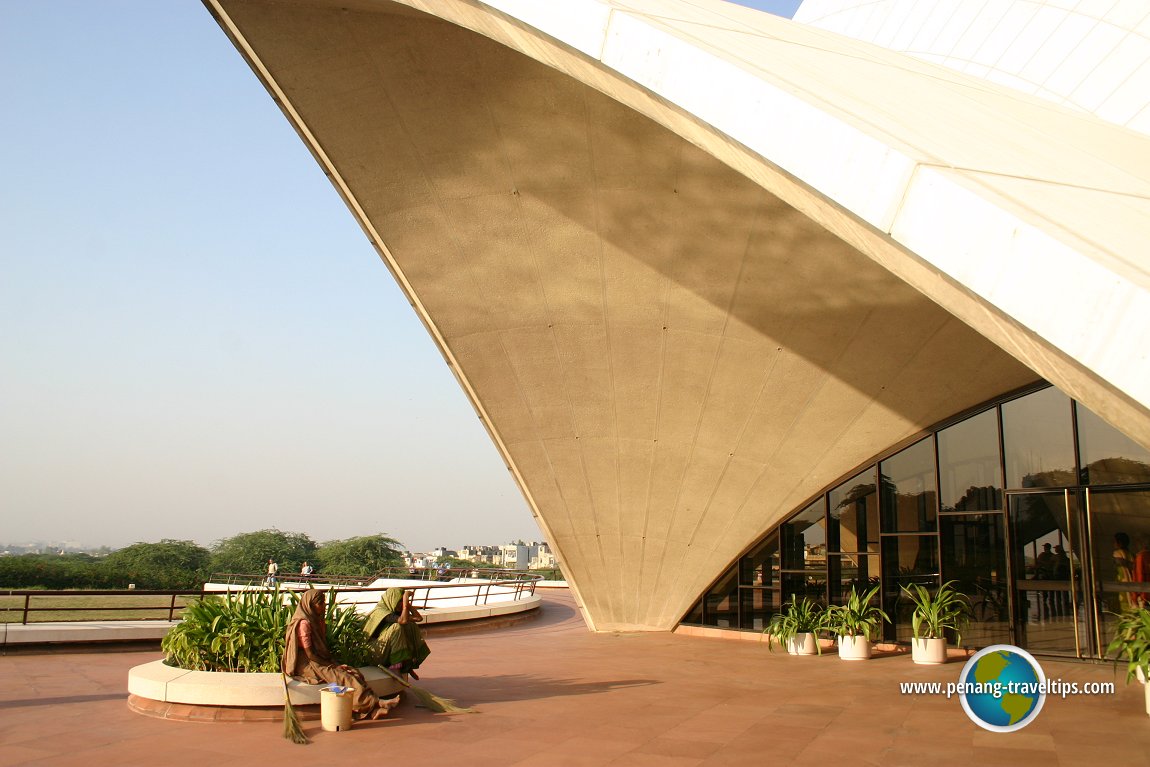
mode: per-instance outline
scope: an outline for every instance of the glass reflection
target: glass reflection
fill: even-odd
[[[1114,614],[1148,606],[1150,602],[1150,491],[1098,491],[1090,490],[1088,498],[1088,507],[1091,515],[1092,551],[1094,570],[1095,599],[1104,642],[1108,642],[1113,633]]]
[[[1013,546],[1014,604],[1020,638],[1029,651],[1076,654],[1089,644],[1087,620],[1079,578],[1082,571],[1080,555],[1075,547],[1083,534],[1079,521],[1078,494],[1057,492],[1008,496]]]
[[[777,574],[779,569],[778,534],[771,534],[749,553],[740,559],[740,585],[750,586],[771,587],[777,583]]]
[[[828,555],[828,595],[831,604],[843,604],[853,590],[867,590],[879,583],[879,557],[875,555],[843,554]]]
[[[1111,426],[1083,405],[1076,403],[1081,470],[1083,484],[1128,484],[1150,482],[1150,452]]]
[[[825,500],[821,497],[780,526],[781,554],[781,565],[784,570],[809,570],[825,571],[827,542],[826,529]]]
[[[883,532],[928,532],[936,529],[935,457],[932,438],[926,438],[880,463],[880,479],[883,493],[882,500]]]
[[[827,552],[878,552],[879,524],[873,466],[842,484],[829,493],[830,510],[827,533]]]
[[[1051,387],[1002,404],[1002,416],[1007,488],[1067,487],[1075,485],[1075,461],[1070,414],[1070,400],[1065,394]]]
[[[738,616],[738,597],[737,568],[732,567],[725,573],[723,577],[706,595],[704,609],[704,620],[707,625],[726,628],[735,628],[739,627]]]
[[[703,624],[703,609],[702,600],[698,600],[694,605],[689,613],[685,616],[681,622],[686,624],[699,625]]]
[[[740,628],[761,631],[765,628],[771,616],[780,609],[777,590],[754,587],[740,587],[741,617]]]
[[[937,433],[942,511],[989,511],[1002,509],[1002,489],[997,411],[992,408]]]
[[[978,647],[1011,642],[1006,549],[1004,534],[1004,515],[1000,513],[942,515],[939,522],[942,542],[941,581],[955,581],[955,588],[969,597],[972,610],[971,621],[966,631],[962,632],[964,645]]]
[[[938,585],[939,568],[938,559],[938,538],[933,535],[907,535],[891,536],[883,536],[882,548],[883,586],[883,600],[894,626],[894,639],[909,642],[913,635],[910,623],[913,604],[902,596],[902,587],[914,583],[933,588]]]

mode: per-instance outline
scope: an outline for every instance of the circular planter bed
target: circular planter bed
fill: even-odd
[[[140,713],[161,717],[209,721],[274,719],[281,718],[284,704],[284,688],[281,675],[276,673],[257,673],[190,671],[166,665],[161,659],[134,667],[128,673],[129,706]],[[403,690],[403,686],[379,668],[371,666],[360,669],[371,688],[379,697],[392,697]],[[318,706],[323,685],[311,685],[289,679],[288,690],[293,706]],[[196,707],[219,707],[253,710],[253,716],[221,716],[219,712],[197,711]],[[305,718],[318,717],[318,707],[313,714],[304,710]],[[257,716],[261,709],[266,716]]]

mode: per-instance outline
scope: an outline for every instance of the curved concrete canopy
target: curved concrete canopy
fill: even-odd
[[[1144,443],[1150,443],[1146,274],[1140,248],[1147,232],[1150,154],[1142,137],[946,70],[727,4],[663,0],[547,2],[206,0],[324,167],[420,314],[491,433],[559,557],[592,629],[670,629],[712,579],[773,523],[833,479],[932,423],[1044,376]]]

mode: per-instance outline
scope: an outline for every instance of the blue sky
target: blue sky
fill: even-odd
[[[0,388],[0,542],[50,540],[114,546],[166,537],[204,542],[273,525],[324,540],[386,531],[413,549],[540,538],[526,504],[432,342],[312,157],[205,9],[197,2],[43,0],[0,3],[0,168]],[[743,3],[790,16],[797,2]]]

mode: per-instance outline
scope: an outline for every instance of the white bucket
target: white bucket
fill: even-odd
[[[338,692],[329,688],[323,688],[320,692],[321,714],[321,725],[323,730],[331,732],[345,731],[351,728],[352,722],[352,690]]]

